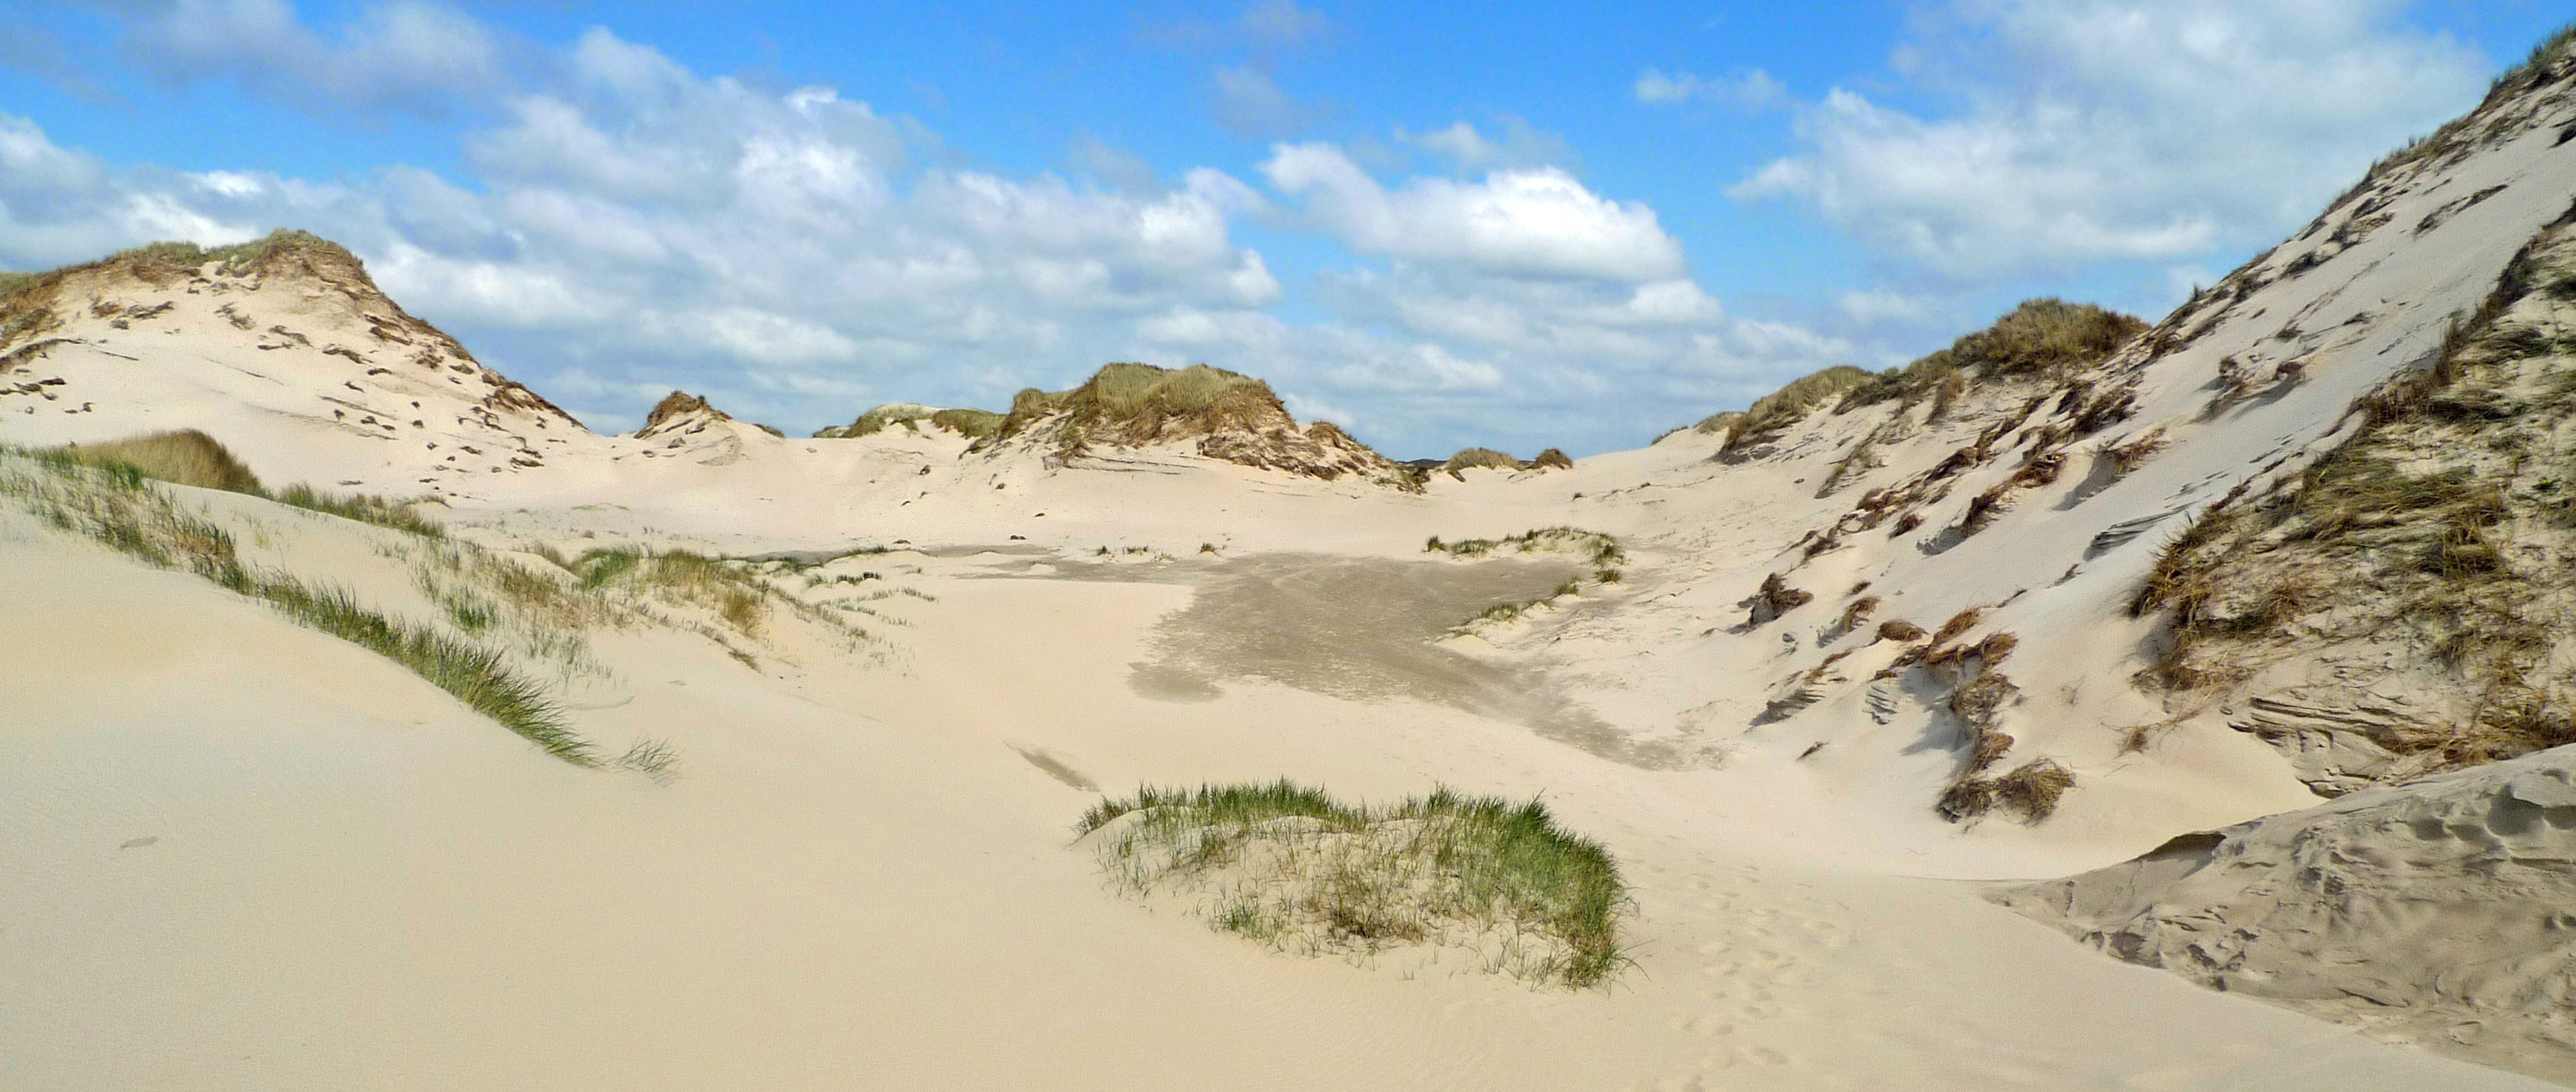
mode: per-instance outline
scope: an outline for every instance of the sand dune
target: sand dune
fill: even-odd
[[[0,1084],[40,1089],[219,1088],[2538,1088],[2576,1073],[2563,1025],[2563,746],[2545,728],[2576,631],[2540,607],[2510,653],[2520,726],[2362,698],[2356,656],[2430,673],[2448,646],[2384,630],[2338,635],[2365,565],[2285,547],[2340,460],[2404,449],[2398,470],[2459,462],[2438,515],[2374,525],[2373,546],[2513,574],[2519,602],[2565,606],[2561,557],[2563,505],[2505,447],[2564,453],[2566,343],[2527,333],[2557,316],[2576,175],[2576,63],[2560,52],[2509,78],[2472,117],[2384,164],[2307,229],[2146,328],[2041,302],[1907,372],[1816,376],[1752,412],[1581,461],[1474,456],[1449,473],[1395,463],[1232,372],[1127,366],[979,417],[895,404],[817,438],[788,438],[678,393],[635,435],[597,436],[382,296],[344,250],[300,235],[220,254],[156,249],[32,280],[0,309],[0,932]],[[1437,943],[1301,956],[1225,933],[1185,900],[1128,897],[1073,829],[1104,793],[1286,779],[1380,805],[1439,789],[1533,800],[1621,864],[1626,967],[1595,988],[1535,987]],[[263,482],[394,498],[332,512],[143,479],[36,450],[192,427],[220,441]],[[543,693],[557,744],[487,714],[474,680],[507,676]],[[2238,607],[2252,577],[2289,564],[2343,571],[2275,612]],[[2182,643],[2262,671],[2177,670]],[[392,504],[439,531],[383,525]]]

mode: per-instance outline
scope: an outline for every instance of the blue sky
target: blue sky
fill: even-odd
[[[630,428],[660,393],[686,387],[741,415],[804,433],[891,400],[1002,407],[1020,386],[1065,387],[1108,360],[1214,364],[1268,378],[1301,416],[1327,416],[1400,458],[1475,445],[1584,454],[1630,446],[1823,366],[1901,364],[2037,293],[2096,300],[2151,316],[2303,224],[2382,152],[2460,112],[2568,13],[2531,1],[1925,0],[1921,3],[1532,5],[1491,4],[904,4],[0,0],[0,267],[44,269],[160,237],[225,243],[293,225],[343,241],[399,301],[601,429]]]

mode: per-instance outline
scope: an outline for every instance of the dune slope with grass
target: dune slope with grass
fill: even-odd
[[[2532,1089],[2576,1079],[2563,903],[2570,689],[2568,308],[2576,305],[2576,61],[2562,36],[2466,117],[2380,163],[2307,228],[2152,322],[2057,298],[2032,299],[1905,368],[1827,370],[1627,452],[1395,464],[1330,424],[1299,425],[1265,382],[1218,368],[1110,364],[1070,391],[1024,391],[1003,414],[888,403],[814,438],[785,438],[676,392],[635,435],[597,436],[384,299],[345,250],[293,233],[222,251],[162,245],[19,281],[0,309],[0,805],[0,1084],[41,1088],[1851,1088]]]

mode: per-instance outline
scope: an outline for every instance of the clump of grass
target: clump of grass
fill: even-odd
[[[1005,414],[973,408],[946,408],[933,413],[929,419],[932,426],[954,432],[971,439],[981,439],[997,435],[1006,419]]]
[[[1202,364],[1174,371],[1140,363],[1111,363],[1073,390],[1051,393],[1032,388],[1019,393],[988,439],[1008,439],[1057,414],[1068,414],[1062,445],[1068,455],[1077,454],[1093,439],[1135,446],[1185,436],[1254,428],[1287,420],[1285,408],[1264,381]]]
[[[1320,790],[1283,780],[1265,785],[1203,786],[1194,790],[1141,788],[1132,798],[1100,800],[1076,825],[1085,836],[1132,812],[1140,818],[1112,832],[1098,848],[1103,865],[1119,883],[1140,894],[1164,889],[1199,895],[1213,927],[1311,951],[1372,952],[1394,943],[1457,943],[1499,950],[1495,962],[1531,981],[1581,988],[1600,984],[1629,963],[1617,927],[1632,905],[1617,865],[1603,846],[1559,828],[1543,803],[1459,795],[1445,788],[1389,807],[1346,806]]]
[[[875,434],[894,424],[904,424],[918,431],[917,422],[928,419],[939,410],[933,407],[908,403],[894,403],[879,406],[864,412],[849,425],[829,427],[816,432],[813,438],[859,438]]]
[[[186,570],[237,593],[264,601],[296,622],[369,649],[405,667],[558,758],[579,765],[597,765],[589,745],[574,735],[542,688],[511,671],[501,655],[431,628],[384,615],[364,605],[345,589],[315,588],[289,575],[256,571],[240,562],[232,536],[220,526],[184,512],[129,464],[94,467],[59,458],[25,461],[32,472],[0,471],[0,490],[48,522],[155,566]]]
[[[1964,609],[1945,622],[1934,635],[1932,642],[1935,646],[1947,645],[1954,639],[1974,627],[1983,615],[1983,609],[1972,607]]]
[[[1519,470],[1524,468],[1524,463],[1503,452],[1480,447],[1469,447],[1456,453],[1441,465],[1440,470],[1459,480],[1464,480],[1463,471],[1471,469],[1488,469]]]
[[[1877,635],[1880,639],[1901,642],[1909,642],[1921,639],[1927,635],[1927,631],[1921,627],[1903,619],[1892,619],[1882,623],[1878,628]]]
[[[1726,438],[1721,451],[1734,452],[1772,438],[1805,417],[1817,407],[1868,381],[1872,374],[1852,366],[1834,366],[1792,381],[1773,393],[1755,401],[1743,414],[1726,425]]]
[[[2122,443],[2101,448],[2101,453],[2110,460],[2116,474],[2123,476],[2133,472],[2167,447],[2169,443],[2162,424],[2144,431]]]
[[[994,435],[1000,428],[1005,415],[971,408],[940,408],[908,403],[895,403],[876,407],[862,414],[849,425],[829,427],[814,433],[815,438],[859,438],[875,434],[898,423],[917,433],[926,422],[930,427],[944,429],[972,439],[979,439]]]
[[[2039,758],[1994,778],[1964,777],[1946,789],[1938,807],[1954,820],[1979,817],[1999,808],[2018,814],[2025,823],[2037,823],[2052,815],[2064,793],[2076,783],[2074,774],[2055,761]]]
[[[676,775],[677,751],[669,742],[660,739],[644,738],[636,741],[611,764],[619,768],[633,770],[666,784]]]
[[[96,466],[120,466],[146,477],[175,484],[262,496],[267,495],[255,474],[221,443],[201,431],[190,429],[143,435],[101,444],[65,447],[45,452],[43,456]]]
[[[1745,417],[1744,411],[1720,411],[1704,418],[1690,426],[1690,430],[1700,435],[1713,435],[1728,432],[1737,421]]]
[[[1872,595],[1861,597],[1850,602],[1838,620],[1836,627],[1836,634],[1848,633],[1858,628],[1865,619],[1879,607],[1881,601],[1879,597]]]
[[[300,623],[367,648],[397,662],[556,757],[581,766],[599,765],[591,746],[573,733],[542,687],[511,672],[499,653],[461,641],[437,630],[400,621],[367,608],[345,589],[314,589],[285,576],[253,577],[252,592]]]
[[[1573,469],[1574,461],[1559,448],[1550,447],[1542,451],[1527,464],[1530,468],[1542,470],[1559,469]]]
[[[1751,626],[1764,624],[1797,607],[1802,606],[1814,599],[1812,592],[1788,586],[1782,573],[1775,572],[1768,575],[1753,595],[1744,602],[1752,610],[1748,621]]]
[[[1987,328],[1958,338],[1953,344],[1899,368],[1873,375],[1850,387],[1835,411],[1839,413],[1898,399],[1909,405],[1928,395],[1935,400],[1929,419],[1941,420],[1969,382],[2028,377],[2062,378],[2096,366],[2148,327],[2141,319],[2095,306],[2048,297],[2024,301]]]
[[[439,524],[421,516],[408,505],[371,495],[336,495],[318,492],[303,484],[291,485],[275,496],[276,501],[295,507],[401,531],[429,538],[445,538],[444,528]]]
[[[1617,566],[1628,559],[1614,536],[1566,526],[1557,526],[1532,530],[1500,539],[1469,539],[1449,542],[1434,534],[1427,539],[1424,552],[1439,552],[1462,558],[1481,558],[1507,550],[1519,553],[1572,553],[1583,557],[1595,570],[1595,579],[1603,583],[1616,583],[1621,578]]]
[[[1844,457],[1836,462],[1826,475],[1816,494],[1819,499],[1829,496],[1847,481],[1881,465],[1875,459],[1874,435],[1859,440]]]

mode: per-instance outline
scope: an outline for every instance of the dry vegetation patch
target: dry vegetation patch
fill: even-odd
[[[1614,536],[1567,526],[1559,526],[1532,530],[1499,539],[1470,539],[1446,541],[1436,535],[1426,541],[1425,552],[1444,553],[1455,558],[1480,558],[1502,553],[1565,553],[1580,556],[1594,568],[1594,578],[1601,583],[1618,583],[1623,576],[1617,566],[1626,562],[1627,556]]]
[[[1578,988],[1602,984],[1630,961],[1619,938],[1619,923],[1633,908],[1617,864],[1600,844],[1560,829],[1543,803],[1463,796],[1444,789],[1387,807],[1348,806],[1316,790],[1283,780],[1269,785],[1204,786],[1195,790],[1140,789],[1132,798],[1101,801],[1079,823],[1113,884],[1133,894],[1177,897],[1216,927],[1294,952],[1365,957],[1397,945],[1463,948],[1484,970]]]
[[[2480,309],[2458,321],[2430,366],[2396,377],[2354,404],[2355,434],[2295,477],[2250,495],[2244,488],[2205,512],[2164,550],[2132,603],[2135,614],[2168,619],[2160,656],[2139,681],[2167,691],[2189,712],[2253,683],[2257,709],[2296,708],[2298,715],[2263,713],[2240,724],[2301,755],[2302,773],[2324,792],[2499,759],[2576,741],[2576,680],[2565,652],[2576,643],[2576,362],[2566,330],[2576,318],[2576,210],[2518,253]],[[2318,765],[2322,736],[2356,757]],[[2337,681],[2299,685],[2294,697],[2274,697],[2292,677]],[[2406,709],[2392,719],[2363,709]]]

